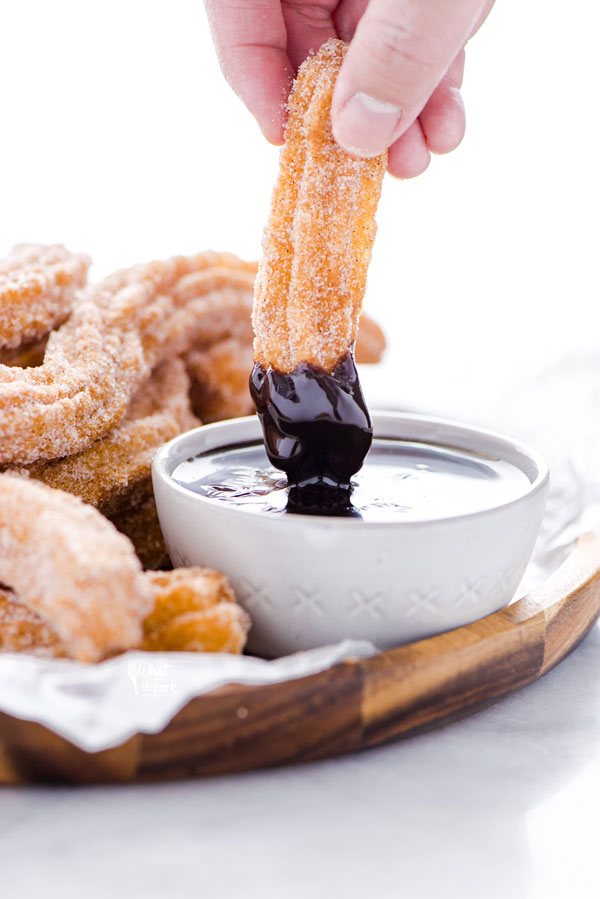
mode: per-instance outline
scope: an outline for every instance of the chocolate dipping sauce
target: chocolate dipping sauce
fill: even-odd
[[[290,373],[283,373],[256,363],[250,377],[250,390],[263,430],[266,451],[271,464],[285,473],[291,490],[289,499],[307,509],[314,506],[347,504],[352,476],[359,471],[372,443],[373,433],[372,424],[361,389],[353,356],[349,351],[338,362],[331,374],[310,363],[302,363]]]
[[[237,445],[198,455],[179,464],[171,476],[180,485],[217,503],[233,504],[252,514],[265,514],[276,517],[298,512],[357,517],[367,522],[389,522],[427,520],[477,512],[520,496],[529,482],[522,471],[507,461],[453,447],[394,439],[375,438],[362,468],[351,480],[351,491],[343,490],[336,503],[334,494],[329,494],[329,503],[319,505],[319,484],[305,487],[305,505],[299,504],[285,476],[270,464],[263,445],[259,443]],[[309,504],[316,490],[316,505]]]

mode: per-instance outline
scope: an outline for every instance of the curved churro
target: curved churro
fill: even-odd
[[[348,488],[351,475],[359,469],[371,443],[372,431],[352,356],[375,231],[374,217],[386,164],[385,155],[372,159],[362,159],[345,152],[334,140],[331,127],[331,103],[335,82],[347,48],[343,42],[331,39],[301,66],[289,100],[289,116],[279,173],[263,243],[264,257],[259,265],[253,311],[255,364],[250,387],[264,430],[266,448],[272,463],[287,472],[289,483],[300,487],[319,483]]]
[[[213,342],[230,336],[237,320],[248,311],[248,291],[253,281],[253,266],[227,254],[205,253],[137,266],[110,276],[96,286],[85,288],[69,320],[50,336],[43,363],[35,368],[23,369],[0,365],[0,463],[25,463],[64,456],[84,449],[123,418],[132,395],[158,363],[187,350],[197,342]]]
[[[252,366],[252,344],[235,338],[230,338],[205,348],[194,349],[186,355],[185,360],[191,383],[190,396],[193,410],[205,423],[252,414],[253,408],[248,385],[248,373]]]
[[[66,320],[74,305],[76,291],[84,285],[91,261],[87,255],[70,253],[63,245],[44,246],[37,244],[18,244],[6,259],[0,260],[0,348],[13,351],[22,344],[27,345],[38,341],[54,328]]]
[[[378,323],[363,312],[360,317],[359,331],[358,331],[355,349],[355,359],[358,364],[375,364],[380,362],[386,347],[386,340],[384,332]]]
[[[250,624],[249,615],[237,604],[226,577],[209,569],[191,568],[159,573],[149,572],[141,576],[152,597],[152,608],[142,624],[143,634],[139,643],[126,647],[150,651],[219,652],[240,653],[244,647]],[[0,588],[0,652],[23,652],[52,657],[74,657],[67,644],[56,633],[52,616],[47,620],[10,590]],[[85,596],[80,595],[82,611],[85,607]]]
[[[140,648],[152,651],[181,651],[238,653],[242,651],[250,625],[249,616],[236,602],[233,592],[226,577],[218,572],[202,568],[188,568],[167,572],[147,572],[146,575],[154,591],[154,609],[144,622],[144,638]]]
[[[84,661],[96,661],[109,653],[129,648],[140,643],[142,621],[152,608],[153,597],[130,543],[97,511],[74,497],[23,477],[5,474],[0,476],[0,582],[14,591],[21,602],[39,615],[53,631],[70,657]]]
[[[179,434],[201,424],[191,411],[189,394],[190,382],[183,360],[176,358],[157,367],[133,397],[124,419],[107,434],[79,453],[61,459],[38,462],[17,470],[50,486],[75,495],[97,508],[131,539],[142,564],[147,568],[158,567],[169,559],[158,522],[151,482],[151,465],[154,454],[161,445]]]
[[[251,339],[244,333],[207,346],[194,347],[184,358],[191,381],[190,396],[194,413],[205,423],[252,414],[254,408],[248,387],[248,372],[251,368],[253,356]],[[373,320],[363,314],[360,320],[360,329],[357,336],[356,359],[357,363],[372,364],[379,361],[385,347],[385,338],[381,329]]]
[[[35,463],[20,470],[46,484],[77,496],[107,514],[123,500],[130,506],[132,500],[132,492],[141,485],[149,484],[151,463],[156,450],[164,443],[186,430],[198,426],[200,422],[191,412],[188,393],[190,383],[182,359],[176,358],[157,367],[147,382],[142,385],[134,396],[122,421],[107,434],[79,453],[60,459]]]
[[[58,637],[40,615],[21,602],[12,591],[0,588],[0,652],[26,652],[44,656],[57,657],[62,657],[66,655],[63,645]]]

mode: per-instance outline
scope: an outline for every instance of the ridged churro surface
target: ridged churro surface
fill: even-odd
[[[26,463],[65,456],[84,450],[123,419],[132,396],[157,364],[189,350],[197,341],[212,342],[230,336],[232,323],[248,303],[248,289],[253,281],[253,266],[227,254],[207,253],[137,266],[110,276],[98,284],[84,289],[67,323],[51,334],[42,365],[25,369],[0,364],[0,463]]]
[[[140,642],[142,621],[152,608],[152,594],[130,543],[97,511],[77,498],[24,477],[4,473],[0,478],[0,583],[12,589],[20,601],[38,615],[52,630],[70,657],[83,661],[96,661],[110,653],[132,647]]]
[[[176,358],[158,366],[147,381],[143,383],[134,396],[123,419],[106,435],[81,452],[56,460],[35,463],[21,470],[37,480],[80,497],[84,501],[105,511],[123,496],[127,498],[130,491],[138,484],[149,479],[152,460],[156,451],[161,445],[184,431],[198,426],[200,422],[191,412],[189,397],[190,384],[183,360]]]
[[[37,341],[66,319],[70,313],[76,300],[76,291],[84,285],[91,261],[87,255],[71,253],[62,245],[20,244],[14,247],[9,256],[0,261],[0,350],[15,350],[23,344],[27,345]]]
[[[365,160],[347,153],[336,144],[331,130],[331,103],[335,82],[346,51],[344,42],[331,39],[301,66],[290,99],[285,144],[281,154],[279,175],[263,240],[263,255],[256,280],[253,319],[255,334],[254,354],[257,363],[290,373],[302,362],[313,364],[329,372],[354,345],[375,232],[375,214],[386,164],[385,155]]]

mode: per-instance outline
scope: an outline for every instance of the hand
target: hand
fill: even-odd
[[[465,44],[487,17],[494,0],[305,0],[204,0],[224,76],[255,117],[269,142],[281,144],[286,115],[285,106],[295,71],[310,52],[319,48],[329,37],[337,36],[351,43],[340,73],[333,98],[332,121],[334,135],[339,144],[361,157],[374,156],[389,148],[389,172],[405,179],[422,173],[430,162],[430,153],[448,153],[461,142],[465,128],[465,113],[459,89],[462,83]]]

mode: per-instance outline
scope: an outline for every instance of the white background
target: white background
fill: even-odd
[[[468,50],[464,92],[469,124],[464,144],[451,157],[435,158],[426,174],[412,182],[385,181],[366,306],[386,327],[391,345],[384,370],[365,375],[371,402],[466,410],[573,347],[597,344],[598,260],[598,11],[590,0],[501,0]],[[0,252],[19,240],[60,241],[94,256],[96,276],[136,261],[210,247],[257,257],[277,165],[277,150],[266,144],[253,120],[222,79],[208,34],[201,0],[106,0],[97,3],[78,0],[2,0],[0,27]]]
[[[596,857],[600,719],[597,629],[582,649],[542,682],[464,723],[365,755],[281,772],[138,790],[0,791],[0,856],[7,895],[88,896],[187,896],[205,888],[213,896],[334,897],[388,897],[597,896],[593,868]],[[465,88],[469,130],[462,147],[412,183],[386,181],[366,306],[385,326],[391,343],[385,367],[365,376],[372,401],[450,409],[465,414],[568,351],[598,346],[598,12],[591,0],[502,0],[468,50]],[[277,165],[277,151],[266,145],[253,121],[221,79],[199,0],[19,0],[0,7],[0,251],[21,240],[58,241],[93,254],[97,276],[135,261],[211,247],[256,257]]]

